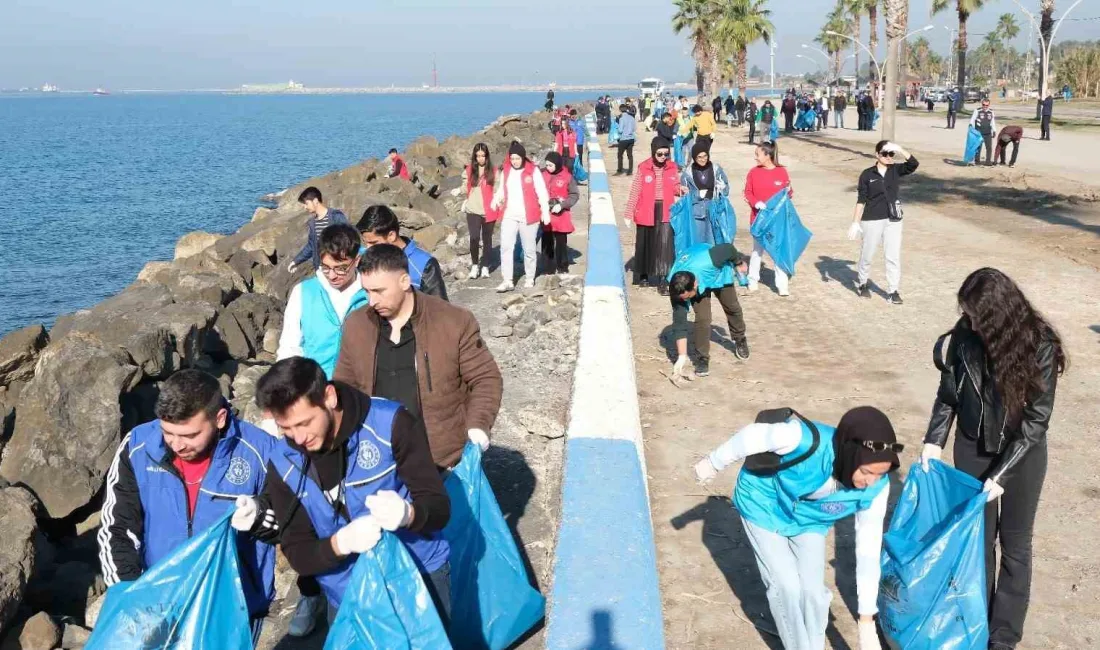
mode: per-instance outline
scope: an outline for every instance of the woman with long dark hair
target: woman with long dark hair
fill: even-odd
[[[750,226],[754,223],[758,213],[774,195],[782,191],[789,192],[793,198],[793,191],[787,169],[779,164],[779,154],[777,144],[769,140],[756,145],[754,154],[757,165],[748,172],[745,183],[744,196],[751,209]],[[764,249],[762,243],[754,238],[749,267],[749,291],[756,291],[760,280],[761,259]],[[789,279],[785,272],[776,265],[774,271],[776,288],[780,296],[789,296]]]
[[[986,575],[990,608],[990,647],[994,650],[1010,650],[1020,642],[1030,597],[1033,527],[1047,466],[1046,436],[1054,405],[1057,380],[1069,363],[1058,334],[1007,275],[994,268],[980,268],[965,279],[957,295],[962,316],[951,331],[939,338],[934,349],[934,361],[942,374],[921,457],[922,464],[940,458],[953,420],[957,430],[954,446],[955,467],[984,481],[988,501],[985,524]],[[994,544],[999,539],[1000,552],[999,574]]]
[[[490,277],[488,257],[492,246],[492,240],[495,224],[500,218],[500,211],[492,208],[492,200],[494,189],[495,175],[488,146],[484,143],[477,143],[473,149],[470,163],[465,169],[463,179],[466,188],[467,196],[463,209],[466,214],[470,240],[469,246],[471,258],[470,279]]]

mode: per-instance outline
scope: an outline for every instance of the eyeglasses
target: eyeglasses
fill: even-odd
[[[879,155],[884,157],[893,158],[895,154],[894,153],[893,151],[883,151],[879,153]]]
[[[337,267],[330,267],[321,263],[320,267],[321,273],[327,276],[344,277],[348,275],[353,269],[353,264],[342,265]]]
[[[667,153],[669,152],[663,152],[659,151],[652,154],[657,158],[667,158],[669,154]]]
[[[906,445],[899,443],[889,443],[881,441],[875,441],[856,439],[852,441],[874,452],[880,452],[891,451],[895,453],[902,453]]]

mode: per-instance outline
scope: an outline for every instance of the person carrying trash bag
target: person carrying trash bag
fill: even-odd
[[[824,583],[826,533],[839,520],[854,515],[859,650],[881,650],[873,617],[878,611],[881,545],[889,491],[889,473],[897,470],[903,445],[898,444],[893,426],[886,415],[872,406],[860,406],[846,412],[836,427],[809,420],[788,407],[760,412],[755,423],[745,427],[695,465],[695,475],[702,485],[714,480],[720,471],[735,462],[745,460],[732,495],[765,585],[768,602],[780,638],[786,650],[824,650],[832,592]]]
[[[933,354],[935,365],[942,372],[921,454],[922,462],[940,458],[953,422],[956,429],[953,457],[956,468],[984,482],[984,490],[990,503],[986,506],[984,547],[991,650],[1010,650],[1021,642],[1030,596],[1034,524],[1047,468],[1047,432],[1053,411],[1058,378],[1069,365],[1060,336],[1046,318],[1036,310],[1014,281],[998,269],[984,268],[972,272],[963,282],[956,297],[962,316],[952,330],[936,341]]]
[[[886,637],[901,650],[988,650],[987,604],[984,580],[984,508],[987,500],[981,482],[934,459],[931,463],[916,464],[910,469],[883,541],[882,574],[878,603],[880,624]]]
[[[754,226],[760,213],[766,209],[773,199],[782,194],[793,197],[793,190],[786,168],[779,164],[778,146],[773,142],[763,142],[756,146],[754,151],[756,166],[749,171],[746,177],[743,196],[751,208],[750,219],[750,228],[754,231],[763,230]],[[753,249],[750,262],[748,288],[750,292],[758,291],[762,254],[766,251],[764,239],[754,234]],[[793,264],[781,265],[773,255],[773,261],[776,261],[775,278],[776,289],[780,296],[789,296],[788,277],[787,267],[793,267]],[[787,214],[786,210],[781,217],[785,226]],[[769,224],[761,224],[770,230],[773,220],[769,220]],[[777,202],[773,206],[773,210],[778,206]]]
[[[395,401],[369,396],[342,382],[329,382],[320,366],[311,359],[293,357],[276,362],[256,384],[256,404],[273,418],[284,436],[272,451],[264,488],[258,497],[239,499],[232,526],[270,543],[278,543],[292,568],[302,576],[315,576],[328,600],[330,623],[342,601],[358,555],[375,548],[384,530],[394,532],[409,551],[445,626],[450,612],[449,546],[440,533],[450,517],[450,505],[432,457],[423,424]]]
[[[732,218],[732,210],[728,199],[730,188],[728,177],[722,167],[710,159],[708,142],[698,140],[692,147],[692,161],[682,169],[680,177],[680,195],[687,195],[692,208],[691,237],[690,244],[705,243],[709,244],[724,243],[732,243],[734,235],[733,228],[733,219],[724,218],[727,207]],[[677,232],[677,242],[681,240],[685,228],[679,228],[673,223],[673,227]],[[721,221],[715,221],[715,209],[722,209]],[[678,254],[685,248],[677,243],[676,252]]]
[[[176,372],[163,382],[154,408],[158,419],[134,428],[123,438],[108,472],[97,540],[104,581],[109,588],[129,584],[155,569],[171,555],[201,533],[217,526],[224,515],[233,510],[235,500],[258,494],[265,480],[268,460],[276,445],[276,439],[257,427],[234,417],[217,379],[203,371],[188,369]],[[243,587],[252,641],[257,640],[270,603],[274,596],[274,548],[235,534],[230,540],[238,553],[239,582]]]

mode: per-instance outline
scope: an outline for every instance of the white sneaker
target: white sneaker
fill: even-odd
[[[478,278],[479,272],[479,267],[477,264],[473,264],[468,274],[468,278],[472,280]]]
[[[489,267],[485,266],[482,266],[480,270],[480,277],[484,279],[490,277],[490,271]]]
[[[758,281],[752,280],[750,279],[748,286],[749,293],[750,292],[756,292],[758,289]]]
[[[789,289],[785,288],[778,290],[778,295],[782,297],[789,297],[790,293],[789,294]]]
[[[535,284],[533,279],[526,279],[524,283],[524,288],[527,289],[531,289],[535,287]]]
[[[512,291],[516,288],[511,281],[504,280],[501,284],[497,286],[496,290],[498,293],[502,293]]]
[[[313,631],[321,615],[325,613],[327,602],[323,595],[308,597],[300,597],[295,609],[294,614],[288,628],[288,634],[293,637],[305,637]]]

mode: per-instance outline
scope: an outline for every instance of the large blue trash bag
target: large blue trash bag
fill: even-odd
[[[95,627],[85,648],[91,650],[252,650],[252,643],[247,606],[241,582],[237,554],[236,532],[230,525],[231,510],[218,523],[197,535],[149,569],[136,581],[116,584],[109,589]]]
[[[695,240],[693,221],[692,199],[690,195],[686,195],[676,201],[670,209],[670,223],[674,236],[674,253],[677,258],[689,248],[702,242]],[[715,243],[732,243],[736,229],[734,212],[728,198],[724,197],[708,202],[708,215],[715,238]],[[722,269],[719,281],[722,286],[731,285],[739,281],[732,267],[727,266]],[[747,279],[742,287],[747,285]]]
[[[690,196],[685,195],[674,202],[670,209],[670,215],[669,222],[674,234],[674,257],[678,256],[693,244],[692,211],[692,201]]]
[[[607,143],[609,146],[617,143],[619,139],[620,135],[620,130],[618,125],[617,120],[612,120],[610,126],[609,132],[607,138]]]
[[[460,650],[501,650],[511,645],[543,618],[545,613],[545,599],[530,583],[518,549],[491,488],[482,470],[482,451],[476,444],[468,444],[458,465],[446,479],[445,484],[451,503],[451,517],[443,533],[451,548],[451,596],[452,608],[450,634],[454,647]]]
[[[709,201],[708,212],[715,244],[725,244],[733,242],[736,232],[736,218],[733,206],[727,197],[719,196]]]
[[[798,114],[795,125],[795,129],[806,129],[813,130],[816,126],[816,113],[812,110],[804,110]]]
[[[986,650],[988,643],[987,604],[984,553],[984,513],[986,497],[978,480],[939,461],[931,460],[927,473],[919,463],[911,468],[883,542],[881,587],[878,601],[880,623],[886,635],[902,650]]]
[[[759,241],[778,267],[790,277],[794,276],[796,263],[803,253],[812,237],[812,233],[803,225],[786,189],[774,194],[766,203],[766,208],[759,210],[751,228],[751,235]]]
[[[575,180],[579,182],[584,182],[588,180],[588,173],[581,161],[580,157],[575,157],[573,165],[572,174]]]
[[[686,160],[683,149],[683,137],[678,133],[674,136],[674,140],[672,144],[672,152],[673,160],[679,168],[683,168]]]
[[[973,126],[969,126],[966,141],[963,160],[967,162],[974,161],[983,142],[983,139],[979,131]]]
[[[770,124],[769,135],[769,141],[774,142],[778,139],[779,135],[778,121],[774,117]]]
[[[378,544],[369,552],[359,555],[336,617],[326,639],[324,650],[449,650],[451,646],[445,629],[419,571],[404,545],[395,535],[384,531]]]

